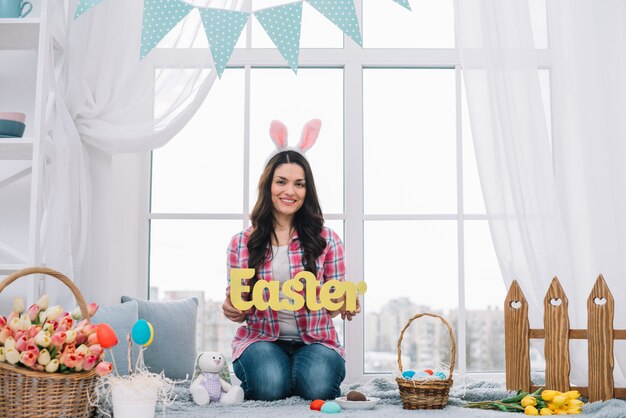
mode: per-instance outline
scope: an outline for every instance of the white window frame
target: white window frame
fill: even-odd
[[[306,48],[300,50],[299,68],[344,68],[344,213],[325,213],[325,219],[344,220],[344,239],[346,243],[346,267],[350,280],[358,281],[364,277],[364,222],[371,220],[457,220],[458,266],[458,326],[456,335],[458,360],[455,369],[457,375],[479,376],[484,379],[504,380],[504,372],[483,373],[479,372],[467,373],[466,360],[466,341],[464,221],[469,220],[487,220],[486,214],[465,214],[463,205],[464,199],[463,179],[462,76],[458,51],[454,48],[445,49],[407,48],[392,49],[378,48],[361,48],[344,35],[344,48],[330,48],[326,49]],[[455,71],[456,111],[456,150],[457,214],[385,215],[364,215],[363,186],[363,68],[451,69]],[[252,24],[247,24],[247,48],[235,49],[227,67],[245,69],[246,88],[245,92],[243,165],[244,169],[243,212],[239,214],[205,214],[151,213],[147,207],[144,225],[145,262],[140,271],[147,289],[149,281],[149,222],[154,219],[241,219],[243,228],[249,226],[248,214],[251,206],[249,199],[250,107],[250,74],[252,68],[288,68],[283,58],[276,49],[251,48]],[[347,365],[346,381],[351,382],[381,376],[389,376],[389,373],[364,373],[364,322],[365,316],[363,312],[350,322],[346,321],[344,330]],[[171,68],[174,61],[177,68],[208,68],[205,50],[192,48],[186,49],[156,48],[151,53],[151,60],[155,68]],[[550,50],[538,49],[537,53],[540,69],[550,69]],[[150,195],[150,170],[146,171],[146,194]],[[355,6],[362,22],[362,9],[361,0],[355,0]]]

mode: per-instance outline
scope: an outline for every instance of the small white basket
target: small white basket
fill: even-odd
[[[127,385],[123,383],[113,385],[111,389],[112,397],[113,414],[115,418],[153,418],[155,415],[155,411],[157,399],[157,389],[153,387],[147,387],[139,388],[136,386],[131,388]]]

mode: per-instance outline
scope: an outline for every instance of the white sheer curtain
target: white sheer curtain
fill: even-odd
[[[552,79],[554,108],[554,155],[557,190],[563,209],[563,217],[572,253],[572,274],[579,293],[576,306],[584,312],[584,302],[598,274],[602,272],[615,299],[615,329],[626,329],[626,223],[626,211],[626,126],[626,30],[623,23],[626,18],[626,2],[619,0],[605,0],[600,2],[589,0],[550,0],[548,4],[553,21],[551,34],[553,57]],[[615,384],[619,387],[626,386],[626,356],[624,341],[616,343]]]
[[[41,233],[41,253],[43,263],[63,272],[77,282],[87,297],[103,303],[112,301],[103,297],[101,291],[115,287],[117,283],[135,282],[137,277],[118,277],[120,272],[110,265],[124,263],[123,257],[137,257],[137,227],[139,201],[148,197],[138,195],[140,170],[145,169],[148,152],[165,144],[189,121],[207,95],[216,78],[207,52],[207,69],[182,69],[175,62],[163,63],[173,70],[157,72],[150,55],[140,62],[139,55],[142,23],[143,1],[105,0],[77,19],[72,19],[78,0],[68,0],[53,5],[50,20],[53,42],[54,94],[49,97],[48,126],[54,155],[44,167],[45,184]],[[205,35],[200,20],[196,17],[184,20],[161,45],[168,47],[190,47]],[[239,9],[244,7],[244,1],[199,0],[191,3],[200,6]],[[122,165],[130,178],[119,178],[115,170]],[[58,292],[52,283],[47,292],[53,295]],[[155,103],[161,104],[155,112]]]
[[[531,327],[542,327],[543,301],[551,277],[558,276],[569,299],[570,324],[572,328],[586,328],[586,301],[597,275],[603,274],[616,299],[615,328],[626,328],[625,305],[621,299],[626,292],[624,253],[626,234],[626,222],[620,215],[626,213],[626,171],[622,162],[626,159],[626,123],[623,116],[626,103],[626,42],[622,22],[625,15],[624,1],[548,0],[549,8],[553,137],[551,145],[541,97],[536,52],[532,34],[528,0],[455,0],[457,44],[460,51],[478,167],[494,245],[507,287],[513,278],[519,280],[530,305]],[[571,376],[574,384],[587,385],[587,359],[585,343],[571,342]],[[626,356],[616,347],[615,386],[624,386]]]

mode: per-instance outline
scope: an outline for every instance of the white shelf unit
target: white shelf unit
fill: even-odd
[[[5,18],[0,20],[0,50],[38,50],[41,22],[41,18],[25,18],[21,19],[17,18]]]
[[[34,139],[31,137],[26,138],[8,139],[4,138],[0,139],[0,161],[7,160],[32,160]]]
[[[39,242],[41,215],[41,194],[43,154],[41,150],[45,132],[43,121],[49,88],[46,73],[49,62],[50,44],[47,26],[47,18],[50,5],[48,0],[33,0],[33,17],[21,18],[0,18],[0,104],[0,112],[21,112],[26,114],[26,131],[23,138],[0,138],[0,278],[24,267],[41,265]],[[0,294],[0,315],[6,314],[6,306],[10,306],[10,299],[17,295],[32,299],[37,296],[37,277],[26,280],[19,280]]]

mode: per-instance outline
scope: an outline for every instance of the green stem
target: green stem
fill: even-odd
[[[498,409],[495,406],[493,401],[482,401],[480,402],[471,402],[465,405],[464,407],[468,408],[489,409]]]
[[[471,402],[464,406],[467,408],[474,408],[492,410],[500,410],[508,412],[522,412],[526,409],[518,403],[514,403],[499,401],[483,401],[481,402]]]
[[[528,395],[528,392],[520,392],[522,393],[518,393],[516,396],[504,399],[503,399],[499,402],[507,403],[516,402],[520,402],[524,397]]]
[[[525,409],[524,407],[519,404],[513,403],[502,404],[508,408],[520,411],[524,411]]]

